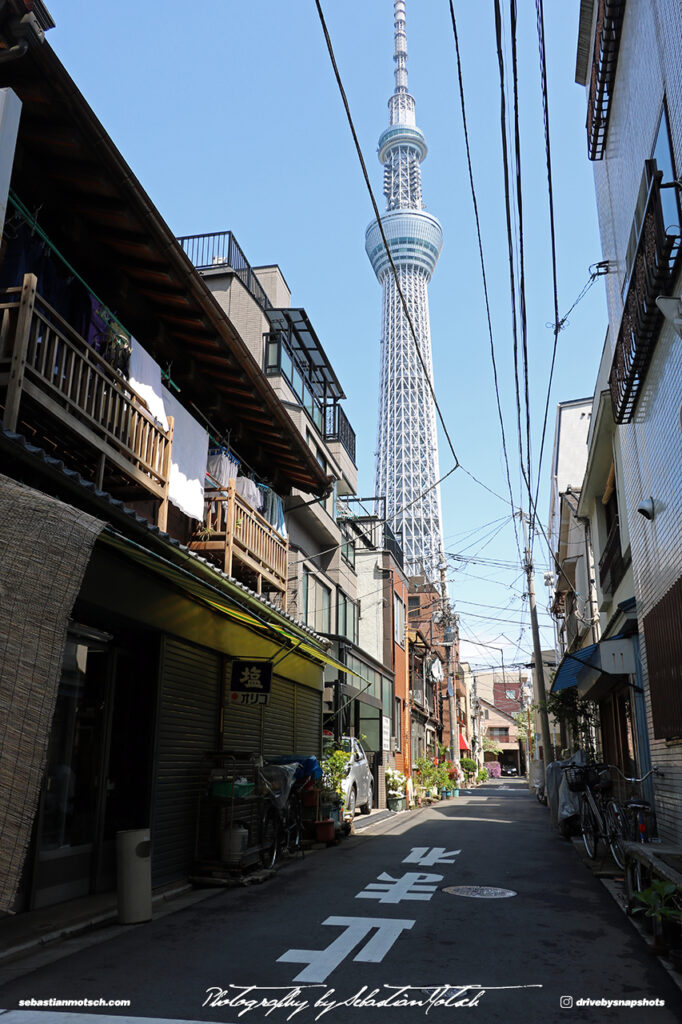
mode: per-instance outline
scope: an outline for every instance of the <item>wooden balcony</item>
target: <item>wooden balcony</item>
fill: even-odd
[[[154,520],[161,529],[166,529],[173,423],[165,433],[148,411],[144,401],[118,372],[89,345],[37,292],[37,278],[27,273],[21,287],[10,288],[0,293],[0,403],[3,407],[3,426],[10,431],[20,430],[46,450],[113,495],[128,501],[154,501]]]
[[[288,544],[284,537],[236,491],[234,480],[230,480],[227,492],[205,490],[205,517],[203,527],[188,546],[214,562],[228,575],[233,576],[253,588],[259,595],[266,591],[274,591],[281,596],[281,608],[286,611]]]

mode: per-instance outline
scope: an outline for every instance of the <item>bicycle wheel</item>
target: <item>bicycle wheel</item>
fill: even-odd
[[[262,816],[260,833],[261,841],[261,851],[260,858],[262,867],[268,869],[273,868],[277,860],[280,846],[280,818],[275,808],[270,805],[265,808]]]
[[[588,802],[587,798],[584,794],[581,799],[580,810],[580,827],[586,851],[590,859],[595,859],[597,852],[599,831],[596,819],[592,808]]]
[[[616,864],[622,871],[625,867],[625,852],[623,844],[629,837],[629,829],[624,810],[618,801],[612,798],[608,802],[605,809],[605,819],[607,834],[607,838],[611,854]]]

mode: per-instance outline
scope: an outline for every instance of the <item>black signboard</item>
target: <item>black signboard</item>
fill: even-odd
[[[254,661],[237,659],[233,661],[230,684],[230,702],[234,704],[267,704],[272,682],[272,663],[268,661]]]

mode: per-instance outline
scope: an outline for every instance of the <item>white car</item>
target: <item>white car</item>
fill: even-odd
[[[365,753],[360,743],[354,737],[342,736],[340,744],[341,749],[351,754],[347,766],[347,774],[343,784],[343,789],[346,812],[353,818],[357,807],[365,814],[369,814],[373,807],[373,776]]]

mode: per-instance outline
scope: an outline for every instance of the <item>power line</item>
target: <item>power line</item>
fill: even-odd
[[[536,0],[536,13],[540,66],[547,175],[547,182],[550,228],[550,242],[553,284],[554,322],[554,340],[543,423],[538,469],[538,476],[535,494],[535,505],[538,498],[551,390],[560,330],[561,330],[558,307],[558,290],[555,229],[549,115],[544,28],[543,0]],[[532,551],[535,528],[534,518],[529,525],[530,537],[529,544]],[[530,478],[529,480],[529,499],[530,497]]]
[[[433,384],[418,343],[415,330],[409,308],[400,284],[399,277],[384,230],[381,217],[371,184],[367,169],[336,60],[331,40],[321,6],[320,0],[315,1],[337,84],[339,89],[368,192],[386,253],[395,280],[396,286],[419,360],[449,447],[457,468],[460,464],[451,439],[434,390]]]
[[[506,438],[499,391],[499,384],[494,343],[486,272],[482,241],[478,203],[474,179],[469,138],[459,41],[453,0],[449,0],[451,19],[455,46],[460,102],[470,187],[475,218],[488,330],[495,391],[509,495],[510,508],[515,511],[515,506],[511,481]],[[516,521],[514,519],[514,530],[519,561],[522,561]]]
[[[520,473],[524,474],[524,461],[521,422],[521,402],[519,380],[518,349],[518,319],[516,299],[516,276],[514,266],[514,235],[511,222],[512,210],[508,145],[506,134],[507,125],[506,102],[505,69],[503,46],[502,16],[499,0],[494,0],[495,28],[500,86],[500,131],[503,167],[507,248],[512,327],[517,434]]]

